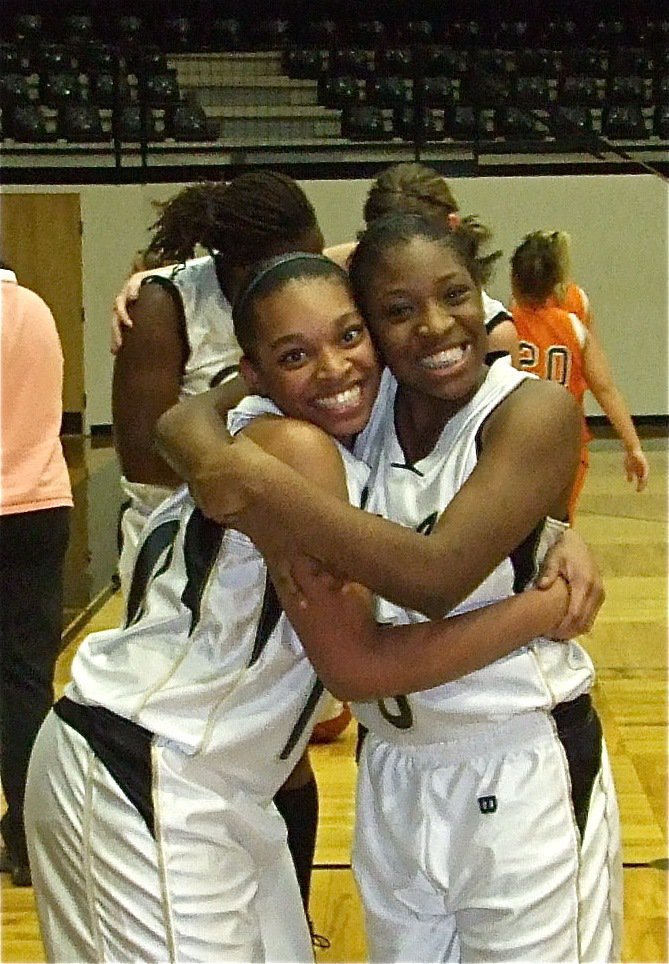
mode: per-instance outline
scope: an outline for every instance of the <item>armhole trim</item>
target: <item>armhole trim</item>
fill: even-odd
[[[189,341],[183,301],[178,288],[171,279],[160,275],[151,275],[141,281],[140,287],[149,284],[157,284],[163,288],[170,296],[176,308],[179,321],[180,334],[182,339],[184,350],[184,365],[191,352],[191,346]]]

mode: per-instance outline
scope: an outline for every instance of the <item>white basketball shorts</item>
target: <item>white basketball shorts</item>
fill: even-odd
[[[224,799],[205,783],[188,780],[189,760],[171,747],[151,746],[151,791],[154,832],[81,735],[51,711],[38,736],[30,764],[25,806],[31,867],[42,936],[49,961],[190,961],[207,962],[313,961],[310,937],[286,840],[286,827],[272,804],[266,807],[239,791]]]
[[[599,720],[591,710],[589,722],[560,739],[553,716],[539,711],[480,727],[474,735],[425,746],[399,746],[380,741],[370,733],[365,737],[360,762],[353,867],[364,907],[370,960],[380,962],[599,962],[619,960],[622,916],[622,868],[617,803]],[[588,744],[598,746],[594,766]],[[565,747],[569,749],[574,788]]]

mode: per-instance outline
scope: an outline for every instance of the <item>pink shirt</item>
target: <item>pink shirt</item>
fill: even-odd
[[[0,268],[0,315],[1,337],[0,372],[0,515],[73,505],[69,476],[60,441],[62,409],[63,355],[54,319],[46,303],[34,292],[17,284],[14,272]]]

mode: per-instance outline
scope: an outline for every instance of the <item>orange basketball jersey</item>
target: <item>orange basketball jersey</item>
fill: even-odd
[[[583,350],[588,334],[584,323],[573,313],[549,304],[538,307],[520,306],[514,302],[511,309],[519,340],[519,367],[533,373],[546,380],[554,380],[566,387],[582,406],[584,394],[588,386],[583,372]],[[583,438],[585,442],[590,436],[583,420]]]
[[[590,313],[590,305],[588,297],[585,291],[576,284],[572,282],[567,286],[564,299],[560,302],[555,299],[549,299],[548,303],[556,307],[562,308],[568,312],[575,314],[587,327],[589,325]]]

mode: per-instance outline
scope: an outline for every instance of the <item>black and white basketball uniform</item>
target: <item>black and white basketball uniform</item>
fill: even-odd
[[[589,697],[595,671],[587,653],[575,640],[566,644],[540,638],[492,664],[455,681],[427,691],[351,706],[368,731],[361,753],[353,865],[364,905],[371,961],[610,961],[619,959],[622,873],[617,805],[601,727]],[[496,361],[475,397],[448,422],[434,450],[417,464],[408,465],[396,435],[393,416],[396,382],[385,371],[378,406],[355,451],[372,467],[368,509],[427,535],[475,467],[482,428],[487,417],[528,375],[514,370],[505,358]],[[483,606],[523,590],[534,579],[540,559],[562,524],[546,520],[454,612]],[[425,616],[379,601],[380,622],[407,623],[425,620]]]
[[[223,292],[218,278],[216,262],[212,255],[187,261],[179,265],[156,270],[143,283],[158,283],[164,285],[174,298],[182,318],[184,332],[188,342],[188,352],[179,396],[186,397],[201,393],[236,373],[241,352],[234,335],[231,306]],[[123,596],[127,598],[134,558],[141,532],[150,514],[173,490],[167,487],[129,481],[122,476],[121,486],[129,505],[121,517],[122,546],[118,568]]]
[[[484,291],[481,292],[484,317],[484,321],[487,332],[490,335],[495,328],[500,324],[507,321],[513,321],[513,317],[502,302],[492,298]]]
[[[318,714],[323,687],[278,602],[262,558],[247,536],[204,518],[184,486],[158,507],[145,527],[133,572],[124,628],[90,634],[74,657],[71,684],[49,716],[35,744],[28,781],[26,812],[31,864],[40,924],[49,961],[311,961],[311,940],[281,817],[271,801],[303,752]],[[233,434],[262,412],[281,413],[267,401],[250,397],[228,416]],[[341,447],[351,502],[360,506],[368,470]]]

